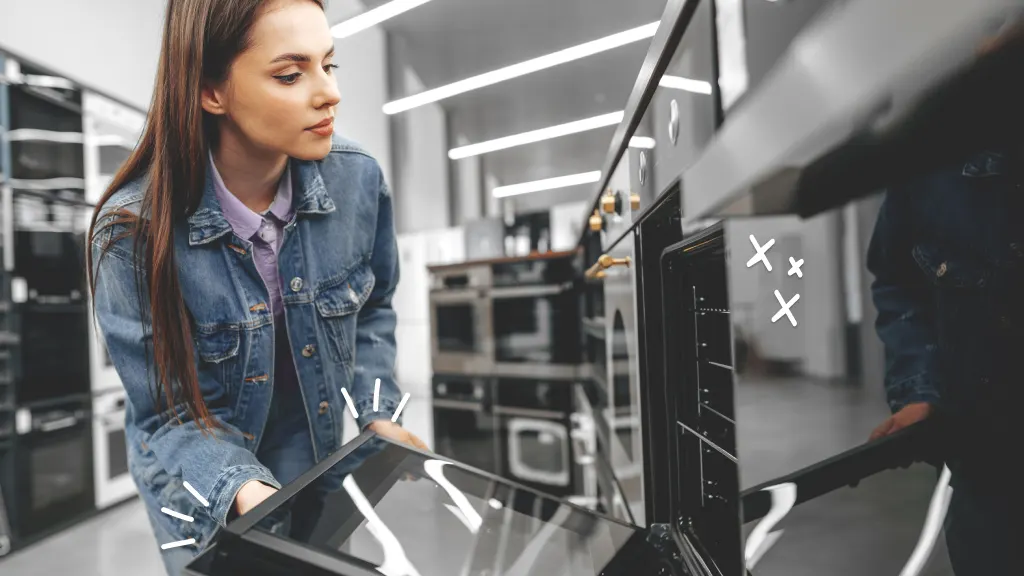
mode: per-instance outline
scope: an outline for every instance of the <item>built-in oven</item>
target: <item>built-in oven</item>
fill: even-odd
[[[71,181],[71,187],[84,192],[83,132],[81,106],[81,93],[64,79],[39,74],[9,58],[5,63],[5,75],[11,83],[8,93],[10,112],[10,125],[2,137],[10,143],[11,163],[11,178],[17,181],[44,182],[58,180]]]
[[[98,395],[93,398],[93,464],[95,503],[98,509],[103,509],[131,497],[137,492],[128,467],[125,427],[125,412],[126,394],[121,390]]]
[[[74,401],[55,404],[36,410],[24,408],[18,410],[18,437],[15,447],[15,481],[16,493],[14,521],[16,534],[20,540],[29,539],[67,523],[92,510],[94,506],[94,492],[91,407],[87,401]]]
[[[84,397],[90,393],[90,365],[89,316],[86,304],[40,304],[29,302],[17,306],[18,313],[16,319],[20,339],[19,355],[15,369],[15,395],[18,406],[29,407],[69,397],[79,396]]]
[[[496,395],[494,411],[498,418],[501,461],[500,475],[511,480],[556,496],[563,497],[584,494],[582,466],[574,455],[573,426],[573,382],[523,379],[497,379],[496,384]]]
[[[433,377],[433,410],[434,448],[437,453],[490,473],[500,473],[498,436],[499,428],[497,418],[492,409],[493,397],[493,382],[487,379],[462,376],[448,376],[437,374]]]
[[[431,268],[432,280],[430,295],[430,315],[432,335],[432,358],[433,370],[437,373],[486,375],[492,373],[494,361],[494,346],[492,322],[493,315],[491,301],[487,294],[491,279],[490,267],[486,265],[467,265],[463,266],[443,266]]]
[[[489,291],[493,316],[495,362],[500,363],[574,365],[581,361],[580,304],[579,296],[572,281],[557,284],[528,286],[496,286]]]

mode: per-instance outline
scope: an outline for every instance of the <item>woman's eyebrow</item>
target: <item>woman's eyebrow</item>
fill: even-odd
[[[299,53],[286,53],[278,56],[271,60],[271,64],[284,61],[290,62],[305,63],[311,62],[312,58],[308,55]],[[325,58],[334,54],[335,49],[333,46],[328,50],[327,50],[324,56]]]

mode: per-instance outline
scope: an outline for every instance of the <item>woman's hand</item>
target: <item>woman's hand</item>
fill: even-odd
[[[368,428],[380,436],[397,442],[406,444],[425,451],[429,450],[425,443],[415,435],[406,430],[401,426],[389,420],[377,420],[369,423]]]
[[[254,508],[272,495],[277,492],[277,489],[255,480],[252,480],[243,485],[236,495],[235,502],[235,506],[237,511],[240,516],[245,514]]]

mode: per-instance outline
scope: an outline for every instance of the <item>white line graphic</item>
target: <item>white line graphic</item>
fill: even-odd
[[[342,388],[341,391],[345,399],[353,418],[358,419],[358,414],[354,405],[353,401],[351,397],[345,388]]]
[[[165,507],[161,508],[161,512],[167,515],[190,523],[194,522],[194,518],[190,516],[183,514],[177,512]]]
[[[209,507],[209,502],[202,496],[198,492],[189,482],[185,481],[183,486],[205,507]]]
[[[396,411],[391,420],[391,421],[396,423],[402,411],[410,398],[411,394],[407,392],[404,394],[402,399]]]
[[[378,377],[375,381],[374,396],[373,406],[374,412],[379,412],[379,398],[380,384],[380,380]]]
[[[161,550],[166,550],[190,545],[194,545],[197,541],[193,538],[190,539],[174,542],[169,543],[161,545]]]

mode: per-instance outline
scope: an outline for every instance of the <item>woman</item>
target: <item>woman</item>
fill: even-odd
[[[216,529],[252,508],[341,446],[346,390],[352,398],[360,428],[425,449],[423,442],[391,421],[401,396],[393,377],[396,317],[390,303],[399,275],[390,193],[377,163],[354,144],[332,138],[334,109],[340,99],[332,71],[333,43],[321,0],[169,0],[154,98],[142,140],[101,201],[90,226],[92,286],[97,319],[128,396],[126,427],[130,467],[160,544],[196,539],[194,544],[162,551],[168,573],[175,575],[209,542]],[[163,508],[195,518],[190,523],[161,512]],[[380,379],[378,410],[374,410],[375,380]],[[205,503],[183,486],[186,481]]]

